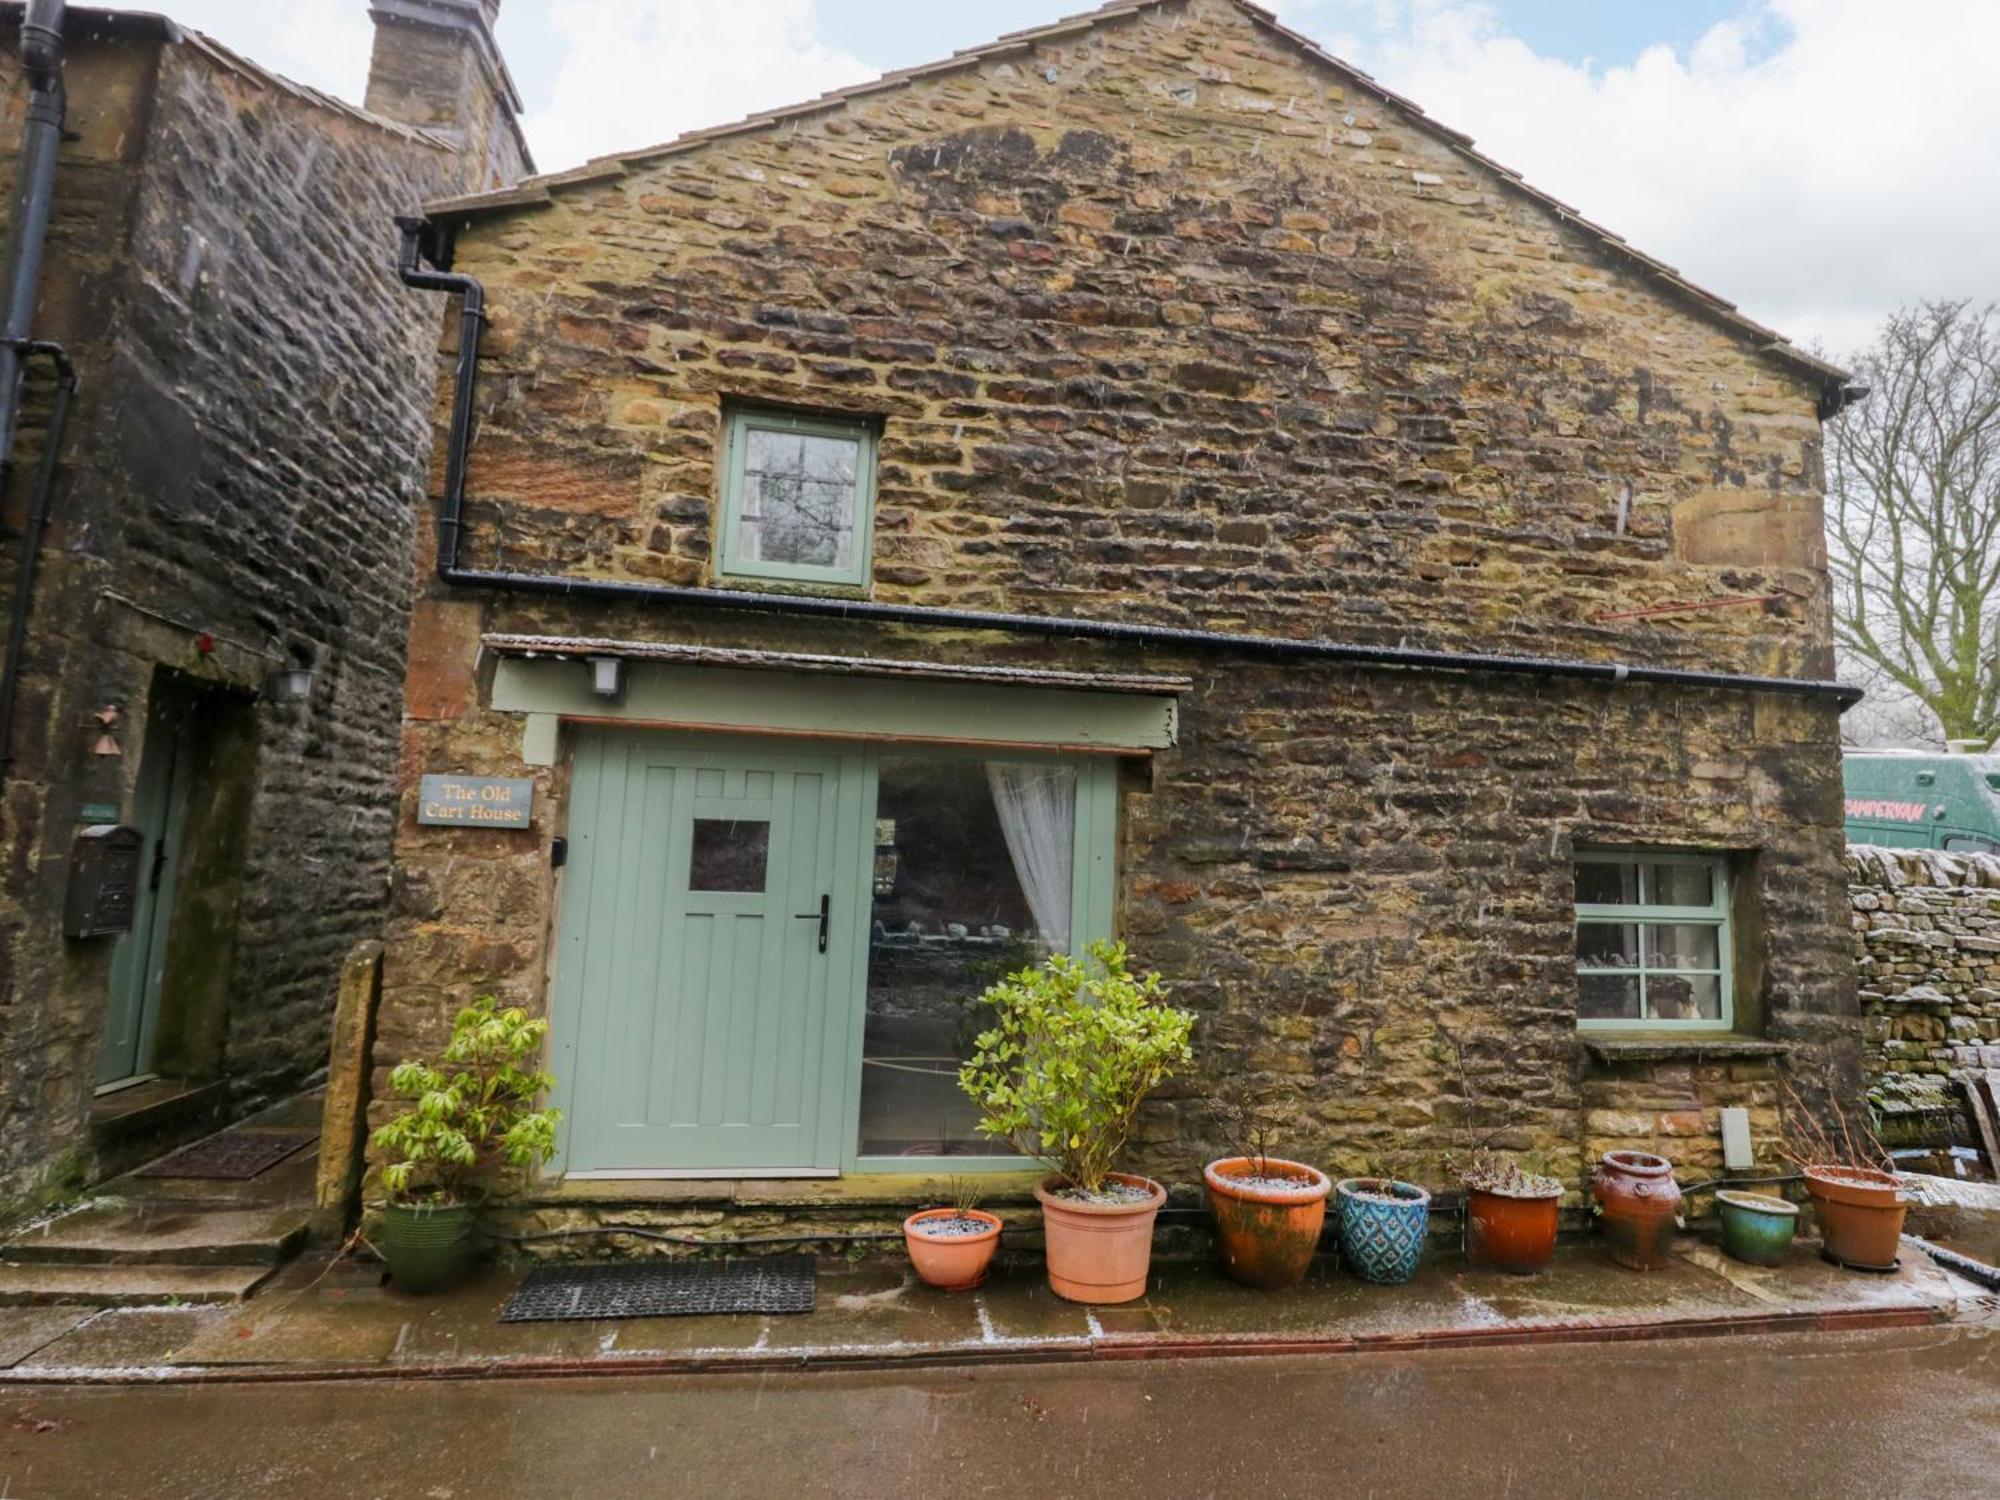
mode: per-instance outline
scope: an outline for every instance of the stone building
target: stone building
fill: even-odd
[[[376,1072],[439,1038],[455,1005],[485,990],[550,1015],[563,1147],[518,1222],[881,1222],[950,1173],[987,1172],[1002,1203],[1029,1175],[978,1137],[951,1078],[977,1020],[966,997],[1026,956],[1116,935],[1198,1015],[1196,1072],[1148,1107],[1133,1161],[1187,1193],[1230,1140],[1217,1098],[1273,1112],[1285,1151],[1340,1172],[1388,1166],[1437,1185],[1468,1127],[1579,1182],[1599,1151],[1644,1143],[1697,1170],[1720,1158],[1720,1111],[1746,1108],[1759,1168],[1774,1164],[1784,1071],[1812,1098],[1861,1096],[1843,855],[1839,731],[1821,532],[1821,425],[1851,394],[1842,376],[1477,153],[1468,141],[1240,0],[1122,1],[807,104],[428,209],[429,288],[483,294],[484,327],[446,299],[440,434],[470,368],[477,431],[463,462],[438,465],[412,640],[394,893]]]
[[[518,104],[491,37],[498,0],[377,0],[377,62],[365,110],[293,83],[156,14],[71,8],[60,25],[67,107],[32,335],[64,346],[80,377],[38,546],[23,537],[53,407],[47,362],[35,361],[6,499],[0,594],[20,597],[25,552],[36,554],[6,759],[0,866],[0,1210],[22,1209],[151,1141],[245,1110],[322,1068],[338,965],[353,943],[377,936],[386,908],[411,561],[428,457],[435,317],[398,283],[394,215],[429,196],[503,186],[532,168],[516,123]],[[17,5],[0,8],[5,96],[0,153],[18,177],[25,99]],[[117,853],[118,828],[137,829],[138,847]],[[94,915],[67,905],[78,893],[96,898]]]

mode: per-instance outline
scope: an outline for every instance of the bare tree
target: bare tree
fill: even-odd
[[[1828,528],[1836,639],[1849,664],[1893,699],[1900,698],[1919,709],[1925,738],[1992,740],[2000,735],[2000,310],[1959,301],[1927,304],[1892,315],[1875,346],[1857,361],[1857,377],[1872,393],[1828,428]]]

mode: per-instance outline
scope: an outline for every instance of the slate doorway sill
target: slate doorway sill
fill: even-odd
[[[1588,1034],[1582,1037],[1583,1048],[1595,1061],[1609,1064],[1678,1061],[1771,1060],[1787,1056],[1793,1049],[1791,1044],[1762,1038],[1730,1035],[1670,1035],[1626,1034],[1617,1036]]]

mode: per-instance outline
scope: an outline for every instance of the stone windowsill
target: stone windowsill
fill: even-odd
[[[1587,1053],[1601,1063],[1635,1063],[1669,1061],[1757,1060],[1782,1058],[1793,1050],[1790,1044],[1757,1037],[1729,1034],[1632,1033],[1614,1034],[1582,1034],[1581,1041]]]

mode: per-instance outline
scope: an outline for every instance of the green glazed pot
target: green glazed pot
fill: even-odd
[[[474,1235],[480,1204],[447,1205],[386,1203],[372,1242],[388,1265],[391,1285],[402,1292],[421,1294],[444,1289],[461,1278],[475,1257],[476,1243]]]
[[[1752,1265],[1771,1266],[1782,1264],[1795,1233],[1799,1211],[1796,1205],[1768,1194],[1723,1190],[1716,1193],[1724,1250],[1729,1256]]]

